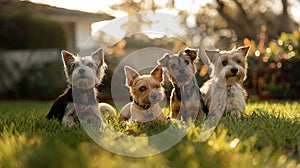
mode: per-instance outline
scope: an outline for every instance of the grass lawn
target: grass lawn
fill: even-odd
[[[51,102],[39,102],[29,101],[27,102],[0,102],[0,167],[6,168],[13,167],[31,167],[29,168],[41,167],[112,167],[212,167],[216,168],[221,167],[238,167],[242,168],[247,167],[296,167],[300,168],[300,102],[294,102],[275,101],[269,102],[248,102],[247,107],[246,116],[240,118],[236,118],[227,116],[222,118],[218,126],[206,142],[199,142],[199,135],[201,122],[195,124],[184,138],[176,145],[170,149],[162,153],[150,157],[136,158],[121,156],[108,151],[95,143],[86,133],[79,124],[75,127],[70,129],[63,128],[57,121],[53,120],[49,121],[45,117],[51,105]],[[161,130],[164,126],[152,123],[145,125],[134,125],[133,127],[143,132],[143,135],[151,134],[157,129]],[[126,127],[126,123],[118,123],[115,119],[111,119],[110,124],[121,131]]]

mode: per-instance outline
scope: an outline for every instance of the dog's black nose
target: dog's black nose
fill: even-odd
[[[152,100],[156,100],[157,99],[157,95],[155,94],[153,94],[150,96]]]
[[[232,68],[231,71],[234,75],[235,74],[238,72],[238,69],[236,68]]]
[[[80,69],[79,72],[79,74],[84,74],[85,72],[85,70],[84,69]]]
[[[179,71],[180,73],[184,73],[185,71],[185,69],[180,69]]]

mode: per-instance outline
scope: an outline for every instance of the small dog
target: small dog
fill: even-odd
[[[103,124],[104,122],[99,111],[105,111],[113,116],[116,114],[114,108],[108,104],[104,103],[98,103],[96,100],[97,95],[97,91],[96,86],[101,83],[106,67],[104,60],[104,54],[102,49],[98,49],[98,50],[91,54],[91,56],[79,57],[81,56],[76,56],[66,51],[61,52],[66,77],[69,84],[65,92],[56,99],[47,115],[48,119],[54,118],[58,118],[62,123],[65,127],[71,127],[74,125],[74,121],[78,119],[78,118],[94,124],[99,125]]]
[[[245,101],[247,93],[242,87],[243,83],[246,78],[247,74],[247,63],[246,59],[250,46],[242,46],[244,47],[234,48],[230,51],[210,51],[206,50],[206,56],[210,62],[210,65],[212,69],[211,75],[211,79],[202,86],[200,90],[204,94],[205,104],[209,110],[209,115],[216,116],[220,116],[224,113],[234,115],[240,117],[244,113],[246,104]]]
[[[163,79],[163,75],[162,68],[159,66],[155,67],[151,72],[150,75],[141,75],[136,71],[129,66],[125,66],[124,68],[126,79],[126,85],[130,91],[130,95],[133,101],[127,104],[121,109],[120,113],[119,120],[122,121],[130,119],[132,121],[143,122],[147,122],[153,120],[157,120],[161,121],[166,122],[166,119],[163,114],[159,104],[157,103],[162,100],[163,100],[164,96],[164,90],[162,86]]]
[[[166,53],[162,58],[158,60],[158,64],[163,66],[167,71],[167,75],[173,86],[174,87],[171,94],[170,101],[171,118],[182,119],[185,121],[199,119],[203,118],[207,111],[205,108],[203,100],[202,95],[197,84],[197,82],[194,76],[197,70],[196,66],[198,55],[198,50],[196,49],[187,48],[183,51],[179,51],[178,54],[171,55]]]

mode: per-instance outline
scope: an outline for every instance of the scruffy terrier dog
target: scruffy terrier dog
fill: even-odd
[[[187,122],[189,119],[196,120],[202,119],[205,115],[206,111],[203,100],[202,95],[197,84],[197,82],[194,76],[197,70],[196,65],[198,58],[198,50],[196,49],[187,48],[183,51],[179,51],[178,54],[171,55],[166,53],[162,58],[158,60],[158,64],[162,65],[167,71],[167,75],[173,86],[174,87],[171,94],[170,102],[171,118],[182,119]]]
[[[247,65],[246,57],[248,53],[250,46],[242,46],[244,47],[234,48],[230,51],[205,51],[208,59],[210,63],[212,70],[211,75],[211,79],[205,83],[201,88],[201,92],[205,95],[205,104],[209,110],[209,116],[219,116],[223,114],[228,114],[240,117],[244,113],[246,104],[245,101],[247,93],[242,86],[245,79],[246,79]]]
[[[53,104],[47,116],[48,119],[54,118],[58,118],[62,123],[65,127],[72,127],[75,123],[74,121],[78,119],[78,118],[93,124],[100,125],[104,123],[99,111],[108,113],[113,116],[115,115],[115,111],[113,107],[108,104],[104,103],[98,103],[96,100],[97,95],[97,91],[96,86],[101,83],[106,67],[104,60],[104,54],[102,49],[98,49],[98,50],[91,54],[91,56],[79,57],[81,56],[76,56],[66,51],[61,52],[66,77],[69,84],[67,88],[64,93],[57,98]]]
[[[160,107],[159,103],[164,97],[164,90],[162,86],[163,78],[163,72],[160,66],[155,67],[151,72],[150,75],[141,75],[135,70],[128,66],[125,66],[124,68],[126,79],[126,85],[129,89],[133,102],[128,103],[121,109],[120,114],[119,121],[128,120],[142,122],[146,122],[150,121],[155,120],[166,122],[166,118],[164,116]]]

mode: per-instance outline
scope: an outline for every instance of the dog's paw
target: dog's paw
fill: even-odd
[[[106,103],[99,103],[98,105],[99,109],[102,114],[109,114],[107,115],[115,117],[116,115],[116,110],[110,105]]]
[[[236,110],[232,110],[234,111],[231,111],[231,115],[236,117],[240,118],[242,114],[242,112]]]
[[[66,128],[72,128],[75,124],[74,119],[71,117],[68,118],[64,117],[62,121],[63,126]]]

